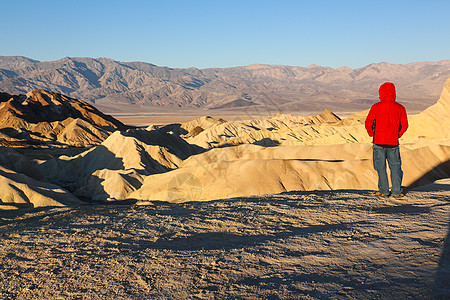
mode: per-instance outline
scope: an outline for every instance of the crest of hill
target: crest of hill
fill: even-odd
[[[183,129],[188,133],[188,136],[195,136],[199,134],[201,132],[214,126],[222,124],[227,122],[227,121],[221,118],[214,118],[209,116],[205,116],[193,120],[189,122],[182,124],[181,127]]]
[[[313,116],[295,116],[288,114],[277,113],[271,118],[259,120],[251,120],[239,122],[235,121],[226,121],[220,118],[203,117],[181,125],[186,134],[182,135],[189,143],[194,144],[206,149],[210,148],[244,144],[257,144],[267,146],[272,146],[286,143],[293,140],[293,133],[297,129],[301,129],[303,133],[305,127],[312,128],[312,133],[307,136],[318,136],[314,132],[316,127],[327,124],[337,124],[341,119],[328,109],[321,113]]]
[[[431,106],[422,112],[410,118],[410,125],[403,138],[408,141],[428,139],[450,139],[450,77],[444,85],[441,95],[437,103]]]
[[[91,105],[83,101],[52,92],[40,90],[36,90],[25,95],[15,96],[4,93],[0,93],[0,129],[4,135],[3,139],[12,141],[17,140],[24,140],[33,141],[36,143],[58,143],[63,145],[82,146],[99,144],[108,137],[110,133],[116,130],[122,130],[127,127],[119,121],[108,115],[104,114]]]

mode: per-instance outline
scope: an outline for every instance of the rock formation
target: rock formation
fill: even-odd
[[[410,126],[405,134],[404,139],[407,141],[422,140],[437,139],[448,140],[450,137],[450,80],[447,79],[440,97],[437,103],[431,106],[422,112],[410,118]]]
[[[9,209],[51,206],[79,205],[84,203],[67,191],[54,184],[33,179],[23,174],[20,174],[0,166],[0,210]]]
[[[0,93],[0,139],[5,145],[14,141],[19,145],[27,146],[31,145],[72,146],[82,147],[99,144],[109,136],[114,130],[122,130],[127,127],[112,117],[104,114],[91,105],[81,100],[75,99],[56,93],[40,90],[36,90],[20,96],[14,96],[4,93]]]
[[[30,159],[11,149],[0,152],[0,183],[2,187],[0,208],[31,206],[77,204],[79,199],[87,201],[127,201],[143,204],[154,201],[185,202],[270,194],[291,191],[337,190],[342,189],[375,190],[377,179],[372,163],[371,139],[367,135],[363,124],[367,110],[342,120],[330,111],[326,110],[315,116],[298,116],[279,114],[265,120],[231,121],[208,117],[204,117],[185,123],[114,132],[97,146],[74,156],[61,156],[43,159]],[[409,118],[410,128],[401,140],[401,147],[404,175],[403,185],[410,187],[430,183],[438,179],[450,177],[449,79],[446,83],[438,102],[421,113]],[[31,114],[33,105],[52,107],[53,100],[27,101],[23,98],[5,101],[1,103],[29,109],[9,109],[6,120],[21,130],[33,133],[31,129],[42,125],[43,121]],[[106,119],[96,120],[94,116],[81,115],[75,119],[103,129],[109,126],[121,126]],[[46,123],[66,121],[54,119]]]

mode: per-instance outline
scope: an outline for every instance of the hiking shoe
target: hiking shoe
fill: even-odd
[[[374,194],[379,197],[387,198],[390,196],[388,195],[383,194],[378,191]]]
[[[393,195],[394,198],[401,198],[405,196],[403,193],[398,194],[400,195]]]

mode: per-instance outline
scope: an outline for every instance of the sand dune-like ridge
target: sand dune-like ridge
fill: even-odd
[[[377,176],[372,166],[371,153],[371,144],[351,144],[335,146],[306,146],[288,147],[284,149],[266,148],[253,149],[241,156],[232,156],[237,153],[228,152],[223,158],[221,153],[210,153],[218,149],[205,153],[205,159],[200,155],[190,158],[185,167],[170,172],[147,177],[144,181],[142,187],[129,195],[129,198],[143,200],[160,200],[177,202],[201,200],[209,200],[244,196],[249,195],[262,195],[293,191],[332,190],[346,189],[375,190],[377,186]],[[448,164],[440,166],[449,156],[450,146],[434,145],[413,149],[401,147],[404,169],[404,186],[410,186],[420,181],[422,185],[447,176],[450,170]],[[426,178],[422,178],[423,174],[433,170],[433,174]],[[215,155],[215,159],[210,158]]]
[[[348,189],[375,190],[377,179],[372,163],[371,139],[367,135],[363,124],[367,111],[361,112],[342,120],[326,109],[323,113],[313,116],[297,116],[278,114],[265,120],[229,121],[218,118],[204,117],[185,123],[114,132],[97,146],[75,156],[62,156],[39,160],[17,159],[35,170],[33,180],[47,182],[63,188],[71,197],[89,201],[120,201],[125,200],[141,204],[160,200],[172,202],[198,201],[262,195],[291,191],[334,190]],[[410,118],[410,129],[401,140],[404,177],[403,185],[410,187],[429,183],[450,176],[449,104],[450,100],[450,79],[445,85],[438,102],[423,112]],[[18,165],[7,164],[8,171],[22,173],[25,168]],[[8,160],[2,151],[0,162]],[[17,152],[14,157],[21,157]],[[9,199],[9,203],[17,201]]]
[[[23,208],[47,206],[55,206],[78,205],[82,204],[83,202],[66,190],[65,190],[54,184],[42,181],[38,181],[23,174],[17,173],[6,168],[0,166],[0,209],[8,209]]]

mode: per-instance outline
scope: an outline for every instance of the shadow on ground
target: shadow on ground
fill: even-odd
[[[450,221],[449,223],[447,235],[445,239],[441,257],[439,263],[439,268],[436,275],[436,283],[437,289],[434,295],[436,299],[450,299]]]

